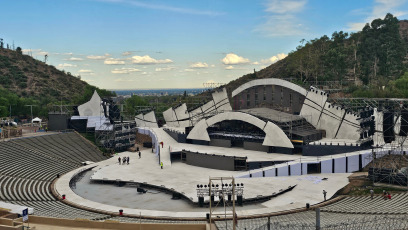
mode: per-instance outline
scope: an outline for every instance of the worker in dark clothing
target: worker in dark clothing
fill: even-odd
[[[119,166],[121,163],[121,157],[118,158]]]
[[[139,160],[141,157],[141,152],[139,151],[138,155],[139,153]]]

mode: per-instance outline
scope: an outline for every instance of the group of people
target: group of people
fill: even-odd
[[[391,194],[388,192],[384,190],[383,191],[383,195],[382,195],[384,200],[389,199],[391,199]],[[372,200],[374,196],[374,190],[372,189],[370,189],[370,196]]]
[[[119,165],[121,165],[121,162],[124,166],[126,163],[129,165],[129,157],[123,157],[122,160],[120,156],[118,159]]]
[[[384,200],[389,199],[391,199],[391,194],[388,192],[384,190],[383,191],[383,198]]]

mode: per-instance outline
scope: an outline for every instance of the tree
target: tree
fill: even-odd
[[[21,47],[17,47],[16,52],[20,55],[22,55],[22,48]]]

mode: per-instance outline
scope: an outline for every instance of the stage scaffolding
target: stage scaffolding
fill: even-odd
[[[408,123],[408,118],[404,115],[408,110],[408,99],[396,99],[392,98],[388,99],[380,98],[330,98],[329,101],[334,104],[348,109],[353,112],[358,113],[366,109],[376,109],[375,124],[382,127],[375,127],[374,135],[372,137],[373,142],[372,151],[367,157],[369,162],[369,178],[375,183],[384,183],[404,186],[408,186],[407,168],[408,164],[407,147],[405,143],[407,137],[408,131],[406,127]]]
[[[102,100],[109,103],[109,111],[104,112],[108,119],[101,118],[101,122],[99,124],[95,129],[95,142],[98,147],[104,148],[107,152],[120,151],[124,151],[135,145],[136,131],[136,123],[133,116],[133,118],[131,121],[126,120],[129,116],[124,112],[123,107],[123,100],[116,100],[110,98]],[[102,119],[106,120],[102,122]]]

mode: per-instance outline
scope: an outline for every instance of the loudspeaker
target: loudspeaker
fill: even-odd
[[[383,119],[383,128],[384,142],[386,143],[390,143],[395,140],[394,125],[394,112],[392,111],[387,111],[389,112],[384,112]]]
[[[402,136],[407,136],[408,132],[408,110],[405,109],[401,111],[401,124],[400,131],[399,135]]]
[[[198,197],[198,199],[199,207],[203,207],[204,205],[204,197]]]
[[[237,202],[239,206],[242,206],[243,204],[243,199],[242,195],[238,196],[237,197]]]

